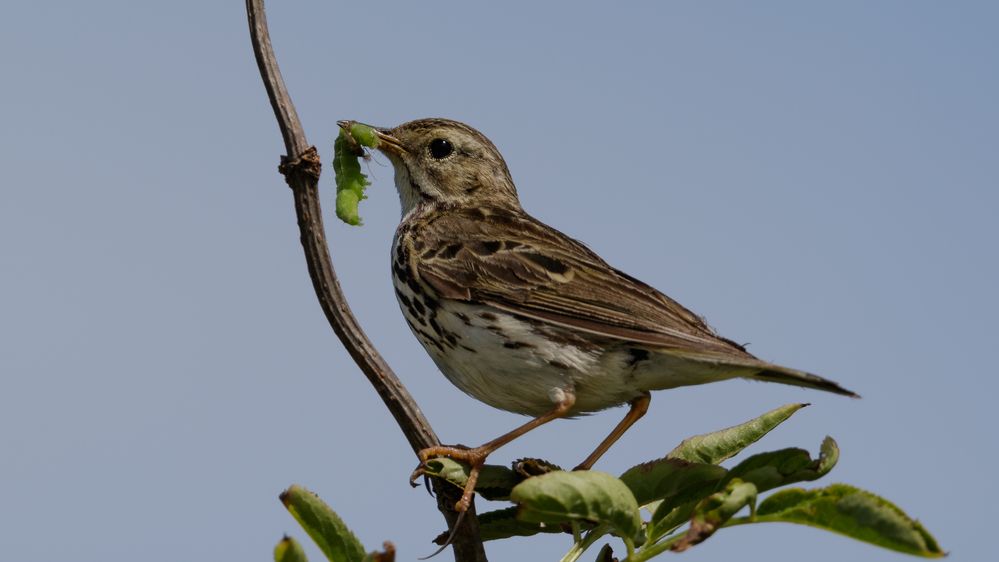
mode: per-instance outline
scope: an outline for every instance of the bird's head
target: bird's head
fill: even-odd
[[[451,207],[486,206],[520,208],[515,187],[503,158],[491,141],[470,126],[449,119],[431,118],[411,121],[390,129],[374,128],[378,141],[377,149],[387,155],[395,170],[395,184],[399,192],[403,216],[420,205]]]

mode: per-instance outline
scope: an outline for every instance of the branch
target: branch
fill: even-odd
[[[280,72],[270,40],[262,0],[245,0],[252,44],[257,63],[288,154],[282,157],[279,169],[292,189],[301,237],[310,276],[319,302],[332,328],[353,359],[375,389],[395,419],[414,451],[440,444],[437,436],[411,396],[362,330],[347,303],[334,269],[325,236],[318,190],[321,162],[315,147],[309,144]],[[473,505],[466,514],[453,542],[456,561],[486,561]],[[435,479],[434,486],[439,498],[438,506],[451,528],[459,521],[459,515],[452,507],[461,494],[461,490]]]

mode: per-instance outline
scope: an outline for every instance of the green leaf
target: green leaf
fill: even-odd
[[[819,458],[812,460],[808,452],[799,448],[791,448],[754,455],[744,460],[729,471],[729,478],[736,478],[754,483],[760,493],[780,486],[803,481],[813,481],[827,474],[837,463],[839,456],[839,450],[835,441],[827,436],[821,445]]]
[[[943,557],[945,553],[930,533],[917,521],[911,518],[892,503],[872,493],[844,484],[835,484],[825,488],[806,490],[798,488],[778,491],[761,503],[755,517],[735,519],[729,524],[741,524],[759,522],[785,522],[807,525],[842,534],[855,539],[904,553],[931,558]]]
[[[672,546],[672,550],[680,552],[707,539],[726,522],[747,505],[754,506],[757,495],[757,490],[754,484],[735,479],[729,482],[724,490],[710,496],[701,502],[694,511],[689,528],[685,536]]]
[[[293,516],[316,543],[330,562],[361,562],[366,555],[362,544],[333,510],[313,493],[298,485],[293,485],[280,495],[281,501]]]
[[[512,470],[506,467],[497,465],[484,465],[481,470],[474,490],[488,500],[504,500],[509,499],[511,491],[521,480]],[[462,489],[467,482],[470,470],[467,464],[445,457],[439,457],[426,461],[425,474],[443,479]]]
[[[532,536],[539,533],[565,533],[559,525],[546,525],[541,523],[522,521],[517,518],[518,507],[511,507],[505,509],[490,511],[478,515],[480,534],[483,541],[497,540],[516,536],[521,537]]]
[[[307,558],[305,553],[298,541],[286,535],[275,547],[274,552],[274,558],[275,562],[307,562]]]
[[[757,418],[724,430],[696,436],[686,439],[666,456],[667,457],[708,464],[717,464],[735,455],[743,449],[758,440],[807,404],[789,404],[768,412]]]
[[[647,542],[652,543],[657,541],[662,537],[672,532],[690,520],[694,510],[700,502],[699,500],[682,504],[672,508],[662,505],[654,512],[647,526],[646,531],[648,538]]]
[[[555,472],[527,479],[516,486],[511,493],[511,499],[519,505],[518,518],[522,521],[554,524],[578,520],[607,524],[614,529],[614,533],[629,542],[638,534],[641,523],[637,503],[632,493],[624,483],[609,474],[596,471],[575,471],[571,472]]]
[[[644,506],[656,500],[662,500],[669,505],[670,509],[681,503],[705,497],[716,490],[717,484],[727,475],[725,469],[715,465],[690,462],[675,458],[665,458],[644,463],[631,468],[621,475],[620,480],[626,484],[633,494],[638,504]]]

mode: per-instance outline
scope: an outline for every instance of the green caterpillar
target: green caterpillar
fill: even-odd
[[[362,224],[358,211],[359,202],[366,198],[364,191],[370,182],[365,174],[361,172],[359,157],[364,155],[362,147],[376,148],[378,139],[373,128],[359,123],[352,123],[348,131],[342,128],[334,143],[334,156],[333,163],[337,195],[336,200],[336,214],[339,219],[348,224],[357,226]]]

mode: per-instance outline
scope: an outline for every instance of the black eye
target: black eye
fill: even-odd
[[[452,144],[447,140],[442,138],[438,138],[431,141],[429,145],[429,150],[431,155],[434,159],[441,160],[451,155],[454,149]]]

